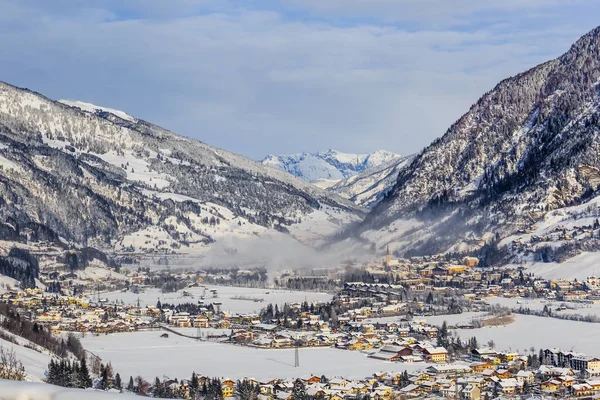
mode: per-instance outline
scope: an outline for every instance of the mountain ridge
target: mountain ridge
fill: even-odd
[[[123,117],[108,111],[120,111],[103,108],[83,109],[52,100],[38,93],[0,82],[0,199],[4,206],[0,216],[2,221],[13,219],[22,223],[35,222],[41,224],[67,240],[82,245],[93,245],[105,249],[121,251],[184,251],[201,250],[216,241],[279,234],[295,236],[289,229],[311,220],[320,227],[316,239],[341,227],[345,220],[357,220],[363,212],[352,203],[287,174],[243,157],[176,134],[140,119]]]
[[[366,154],[353,154],[340,152],[329,148],[328,150],[312,153],[305,152],[301,153],[276,155],[270,154],[260,161],[266,165],[286,171],[293,175],[309,182],[314,182],[326,180],[335,181],[343,180],[362,172],[368,169],[382,164],[400,156],[387,151],[381,150]]]
[[[391,244],[400,253],[429,253],[441,251],[474,250],[495,241],[496,236],[507,236],[539,219],[548,211],[579,202],[584,195],[595,192],[600,181],[599,136],[600,27],[583,36],[563,55],[503,80],[485,94],[439,138],[434,141],[413,159],[409,167],[402,169],[392,190],[371,212],[357,230],[357,234],[381,246]]]

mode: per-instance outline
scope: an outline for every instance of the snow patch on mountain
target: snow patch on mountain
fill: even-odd
[[[302,153],[282,155],[269,155],[262,160],[262,164],[288,172],[308,182],[319,182],[322,188],[324,182],[339,181],[348,178],[366,170],[380,165],[400,156],[393,153],[381,150],[368,154],[357,154],[343,153],[332,149],[315,153]]]
[[[374,167],[368,169],[356,175],[350,177],[326,188],[327,190],[339,195],[352,201],[356,204],[363,207],[369,208],[375,205],[392,189],[395,184],[400,171],[409,166],[414,157],[413,155],[404,157],[400,156]]]
[[[88,112],[94,114],[98,112],[107,112],[113,114],[122,119],[132,122],[136,122],[136,119],[128,114],[122,111],[106,107],[98,106],[90,103],[79,101],[73,101],[61,99],[57,101],[59,102],[72,107],[77,107],[83,111]]]

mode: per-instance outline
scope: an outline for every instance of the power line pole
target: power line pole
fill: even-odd
[[[299,349],[298,344],[296,344],[295,349],[295,363],[294,365],[296,368],[299,367],[300,364],[299,359]]]

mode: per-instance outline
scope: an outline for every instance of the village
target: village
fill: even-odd
[[[225,286],[206,285],[203,281],[215,279],[197,271],[168,271],[168,282],[176,282],[175,297],[156,287],[154,274],[144,269],[119,273],[113,284],[119,290],[101,293],[95,280],[79,280],[73,291],[51,292],[47,288],[7,289],[0,296],[0,302],[10,305],[34,322],[49,329],[53,334],[74,333],[81,336],[94,335],[126,334],[141,331],[154,332],[165,340],[174,335],[196,340],[261,349],[332,348],[342,352],[356,352],[381,363],[381,371],[389,365],[406,366],[410,373],[376,373],[362,380],[345,379],[341,376],[308,376],[299,380],[279,379],[256,383],[264,399],[290,399],[295,386],[302,384],[311,397],[337,400],[362,397],[384,398],[440,396],[450,398],[476,399],[523,395],[528,393],[580,397],[600,395],[600,359],[577,352],[548,349],[521,351],[497,349],[493,341],[479,344],[474,336],[461,337],[453,333],[510,324],[517,313],[524,312],[522,302],[535,299],[555,305],[552,314],[546,305],[542,317],[559,318],[562,310],[575,309],[583,304],[597,304],[600,300],[600,279],[592,276],[583,281],[571,280],[551,280],[535,277],[518,268],[489,269],[479,267],[477,258],[467,257],[457,260],[442,256],[392,260],[389,251],[384,260],[355,267],[343,266],[318,277],[286,272],[285,279],[306,282],[335,281],[340,287],[324,301],[268,302],[278,288],[252,289],[252,294],[222,295]],[[223,397],[234,397],[237,382],[221,377]],[[189,380],[168,383],[175,392],[189,395]],[[258,312],[235,312],[230,309],[239,303]],[[445,321],[467,313],[477,315],[470,319]],[[514,307],[500,306],[496,301],[513,300]],[[280,287],[286,286],[281,274],[275,280]],[[149,303],[152,296],[160,297],[154,305]],[[128,295],[129,301],[117,300],[122,295]],[[116,271],[107,271],[106,277],[117,275]],[[224,280],[232,275],[222,274],[217,278]],[[353,277],[361,277],[364,281],[347,280]],[[253,275],[253,271],[242,271],[245,276]]]

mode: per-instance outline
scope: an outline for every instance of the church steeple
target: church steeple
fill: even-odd
[[[384,265],[388,268],[390,268],[391,264],[391,257],[390,252],[389,245],[387,246],[386,261],[386,265]]]

